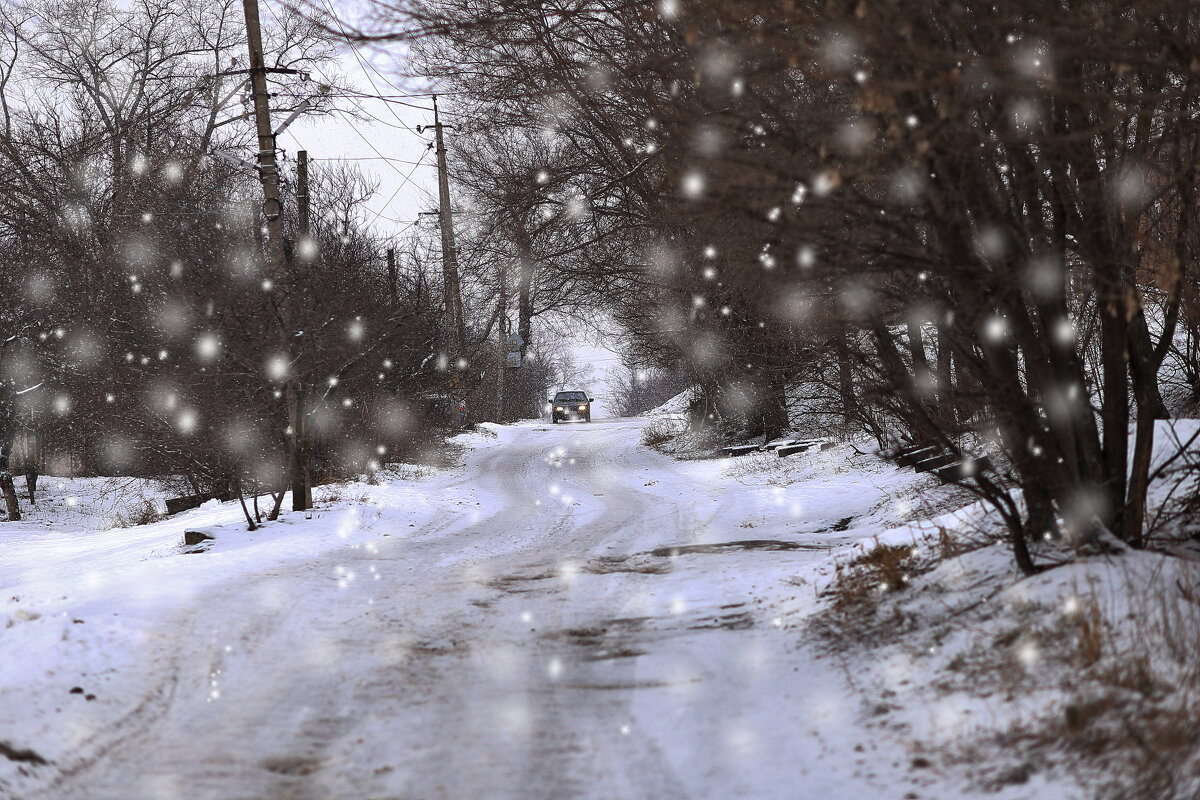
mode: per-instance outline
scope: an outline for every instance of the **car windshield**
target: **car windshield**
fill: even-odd
[[[587,402],[587,395],[583,392],[560,392],[555,395],[555,402]]]

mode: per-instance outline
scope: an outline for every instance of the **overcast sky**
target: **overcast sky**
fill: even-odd
[[[365,94],[389,96],[406,95],[385,100],[339,98],[338,111],[328,116],[297,121],[280,136],[278,143],[292,163],[298,150],[307,150],[310,160],[318,164],[327,159],[353,159],[366,174],[380,181],[377,193],[366,204],[368,222],[382,235],[399,234],[416,222],[418,213],[438,210],[436,156],[429,144],[433,141],[433,129],[417,134],[416,127],[433,125],[432,102],[428,96],[410,97],[415,91],[398,77],[387,52],[367,47],[351,48],[347,44],[340,57],[340,69],[353,88]],[[613,344],[600,337],[591,341],[573,341],[571,348],[578,364],[592,367],[592,375],[584,380],[585,385],[564,388],[587,390],[597,398],[598,412],[605,413],[611,391],[605,378],[608,370],[619,366],[619,358],[610,348]],[[428,236],[437,237],[436,218],[422,218]],[[319,73],[313,75],[314,82],[324,80]],[[445,100],[441,102],[442,109],[453,106]]]

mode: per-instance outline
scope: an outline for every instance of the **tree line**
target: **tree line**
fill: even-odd
[[[312,168],[305,236],[301,232],[295,153],[285,154],[283,210],[288,267],[285,287],[277,285],[266,262],[262,199],[254,169],[243,160],[256,149],[248,92],[245,23],[241,2],[32,0],[0,8],[0,432],[0,478],[9,520],[21,516],[12,471],[24,472],[31,502],[38,474],[136,475],[168,479],[183,494],[204,498],[272,494],[274,516],[298,469],[325,474],[364,471],[421,443],[430,424],[450,421],[445,409],[422,407],[422,395],[445,391],[446,373],[437,369],[441,314],[424,260],[386,259],[396,243],[365,227],[359,210],[374,190],[373,182],[356,170],[322,164]],[[278,121],[307,102],[308,114],[330,113],[338,79],[333,47],[320,20],[289,11],[264,21],[272,110]],[[295,384],[307,393],[304,448],[297,465],[282,387]],[[251,528],[263,517],[255,501],[246,516]],[[301,508],[312,501],[302,491],[293,501]],[[279,301],[288,297],[286,327]]]
[[[935,4],[806,2],[802,0],[665,0],[657,4],[599,0],[406,0],[371,5],[354,32],[363,41],[404,43],[414,75],[431,76],[454,97],[453,169],[480,222],[475,242],[519,282],[523,317],[600,309],[623,327],[632,368],[669,370],[683,364],[698,389],[699,419],[716,420],[733,435],[773,437],[796,425],[872,433],[883,446],[927,443],[961,457],[988,451],[993,465],[962,480],[1005,519],[1020,568],[1034,572],[1041,542],[1148,544],[1147,499],[1159,421],[1193,409],[1200,398],[1196,251],[1199,11],[1185,0],[1040,4],[1022,0]]]

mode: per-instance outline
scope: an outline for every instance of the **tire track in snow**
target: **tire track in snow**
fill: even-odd
[[[444,511],[423,526],[377,539],[378,552],[346,551],[272,568],[272,574],[230,583],[214,592],[212,616],[183,608],[161,626],[162,637],[148,646],[144,662],[172,691],[150,693],[139,709],[94,735],[97,748],[71,765],[42,797],[58,800],[209,800],[314,800],[333,797],[507,798],[638,797],[672,800],[688,794],[655,740],[622,733],[634,715],[633,701],[646,682],[637,658],[595,659],[588,649],[545,634],[623,614],[631,586],[654,576],[604,575],[603,591],[580,594],[558,572],[565,558],[587,560],[614,548],[626,554],[651,535],[691,529],[698,514],[685,503],[644,492],[627,453],[635,447],[639,426],[618,424],[568,432],[518,431],[510,443],[471,453],[462,473],[434,487]],[[332,576],[338,565],[364,573],[367,563],[382,565],[389,574],[371,585],[371,611],[359,589],[341,591]],[[491,588],[487,578],[529,569],[550,571],[555,577],[518,595]],[[580,503],[534,505],[554,480],[571,485]],[[563,441],[577,459],[556,470],[545,460]],[[221,698],[207,700],[213,673]],[[521,618],[526,606],[535,612],[532,626]],[[472,498],[500,505],[475,509]],[[470,604],[491,597],[490,608]],[[387,533],[385,512],[376,529]]]

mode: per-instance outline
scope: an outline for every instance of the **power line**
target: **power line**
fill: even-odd
[[[379,72],[375,67],[364,60],[358,52],[343,29],[341,31],[342,35],[363,72],[376,94],[380,94],[378,87],[367,71],[368,67],[378,75],[387,84],[398,90],[398,88]],[[339,29],[343,28],[342,23],[331,3],[326,0],[321,0],[323,5],[328,9]],[[388,103],[386,106],[401,125],[408,130],[413,130],[399,116]]]
[[[435,96],[441,97],[467,94],[471,93],[467,90],[453,90],[422,92],[387,94],[371,94],[355,90],[349,90],[352,92],[357,92],[363,96],[375,99],[394,99],[399,98],[404,99],[431,98]],[[372,70],[378,75],[383,76],[376,68],[372,66]],[[389,82],[389,85],[396,86]]]
[[[382,215],[382,209],[387,208],[399,193],[405,184],[409,183],[411,178],[424,159],[425,154],[422,154],[421,159],[414,163],[408,174],[404,176],[404,179],[389,198],[383,205],[374,218],[366,224],[372,224]]]
[[[362,113],[376,123],[398,130],[402,130],[419,138],[423,141],[427,141],[413,129],[409,127],[388,122],[379,118],[363,107],[360,106],[352,111],[348,109],[333,109],[345,114]]]
[[[332,157],[310,158],[310,162],[323,161],[347,162],[368,161],[373,161],[380,160],[413,165],[420,164],[424,164],[427,166],[432,166],[432,164],[426,164],[421,160],[416,161],[384,156],[373,156],[371,157]]]
[[[385,95],[366,93],[368,92],[343,91],[338,92],[330,92],[325,96],[334,97],[339,97],[355,99],[364,99],[376,100],[386,104],[403,106],[427,112],[431,112],[433,108],[401,100],[391,99]]]

